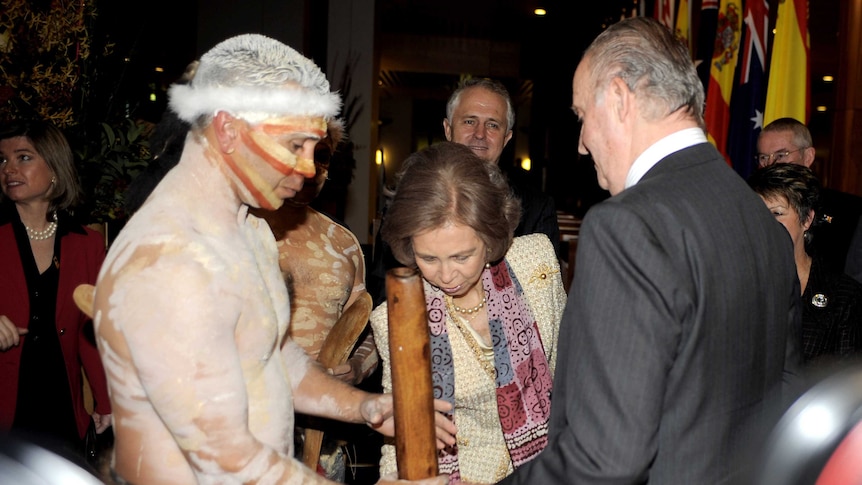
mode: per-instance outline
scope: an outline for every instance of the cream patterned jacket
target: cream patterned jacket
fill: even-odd
[[[454,360],[455,378],[455,422],[458,428],[459,461],[462,480],[479,483],[493,483],[510,474],[513,470],[497,412],[495,383],[483,369],[462,334],[451,330],[457,328],[448,315],[447,322]],[[515,238],[505,258],[524,290],[525,297],[535,316],[552,375],[555,369],[558,331],[566,299],[558,261],[549,239],[542,233]],[[383,387],[385,392],[392,392],[387,315],[387,306],[384,302],[373,311],[371,320],[375,341],[383,366]],[[381,476],[396,471],[395,448],[390,440],[383,446],[380,467]],[[424,292],[440,292],[425,281]]]

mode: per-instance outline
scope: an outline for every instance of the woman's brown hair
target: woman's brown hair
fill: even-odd
[[[416,235],[452,224],[459,224],[473,228],[488,250],[488,261],[496,261],[503,258],[512,242],[514,229],[518,226],[521,209],[520,201],[513,194],[504,176],[497,167],[478,158],[468,147],[452,142],[441,142],[413,154],[406,159],[398,178],[395,195],[383,223],[381,235],[398,261],[407,266],[415,267],[412,238]]]
[[[68,210],[79,203],[82,193],[74,163],[73,153],[65,136],[61,130],[49,122],[40,120],[11,121],[0,126],[0,140],[18,137],[24,137],[28,139],[35,150],[45,161],[55,178],[50,195],[51,199],[49,209],[46,215],[47,220],[51,220],[52,213],[57,210]]]

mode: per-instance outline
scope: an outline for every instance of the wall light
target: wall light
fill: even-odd
[[[521,168],[526,171],[530,171],[531,169],[531,159],[527,157],[525,157],[521,162]]]
[[[823,105],[820,105],[816,107],[816,111],[819,112],[825,112],[827,111],[827,107]]]
[[[834,81],[834,77],[830,75],[825,75],[822,77],[822,81],[825,82],[832,82]]]
[[[376,151],[375,156],[375,162],[378,166],[383,164],[384,160],[384,153],[382,148],[378,148]]]
[[[545,16],[547,13],[548,12],[544,9],[542,8],[537,8],[534,10],[534,14],[537,16]]]

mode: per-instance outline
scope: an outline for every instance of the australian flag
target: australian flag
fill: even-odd
[[[737,66],[737,79],[732,93],[730,109],[730,126],[728,139],[727,152],[734,170],[745,179],[758,167],[754,157],[756,153],[756,142],[762,128],[766,93],[766,65],[767,43],[769,36],[769,6],[767,0],[751,0],[746,2],[740,46],[741,61]]]

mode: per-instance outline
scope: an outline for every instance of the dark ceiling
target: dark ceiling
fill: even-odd
[[[459,76],[465,74],[495,77],[507,83],[515,92],[530,88],[528,81],[548,74],[572,71],[584,47],[603,27],[637,8],[636,0],[576,1],[568,0],[478,0],[470,1],[436,0],[378,0],[377,5],[377,42],[381,57],[381,87],[391,89],[411,89],[421,96],[432,92],[441,84],[450,91],[453,78],[457,82]],[[546,9],[547,15],[539,18],[533,12],[538,6]]]
[[[566,24],[571,26],[570,34],[591,24],[598,24],[618,19],[622,12],[636,7],[637,0],[574,1],[570,0],[475,0],[468,1],[448,0],[378,0],[377,5],[380,31],[388,33],[408,33],[418,35],[442,35],[475,38],[485,38],[497,41],[520,41],[527,35],[534,35],[535,28]],[[532,11],[540,6],[549,13],[543,18],[537,18]]]

